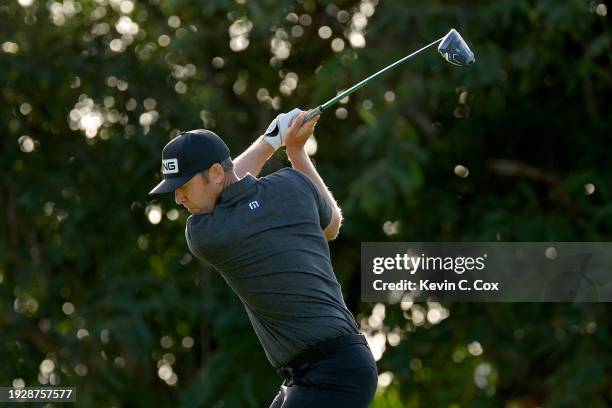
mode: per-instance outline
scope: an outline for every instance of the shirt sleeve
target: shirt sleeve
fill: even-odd
[[[313,197],[316,205],[319,216],[319,220],[320,226],[323,230],[330,224],[332,217],[332,209],[330,205],[316,187],[310,178],[306,175],[300,171],[292,168],[292,172],[296,174],[296,178],[301,181],[301,183],[305,185]]]

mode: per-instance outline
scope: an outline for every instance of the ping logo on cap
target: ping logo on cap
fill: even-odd
[[[162,160],[162,173],[165,174],[171,174],[178,173],[179,171],[178,164],[178,160],[175,158],[172,159]]]

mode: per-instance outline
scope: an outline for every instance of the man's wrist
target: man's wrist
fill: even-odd
[[[282,143],[278,137],[272,137],[264,135],[259,136],[259,140],[261,143],[265,143],[266,145],[271,147],[274,151],[278,150],[282,145]]]
[[[286,149],[287,157],[288,155],[289,160],[293,162],[295,160],[304,159],[308,157],[308,156],[303,146],[301,147],[292,147],[288,146]]]

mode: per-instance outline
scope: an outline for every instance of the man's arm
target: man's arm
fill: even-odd
[[[241,178],[248,173],[256,177],[260,172],[263,166],[275,151],[275,149],[268,143],[261,138],[258,138],[250,147],[236,158],[234,160],[234,169],[237,176]]]
[[[289,126],[301,111],[302,110],[296,108],[289,112],[278,115],[271,123],[264,134],[259,138],[244,152],[234,160],[234,166],[237,176],[241,178],[248,173],[254,176],[259,174],[263,166],[275,151],[277,149],[285,145],[284,138]]]
[[[323,231],[327,240],[332,240],[336,238],[339,232],[342,221],[342,214],[339,206],[317,171],[304,148],[305,143],[312,134],[319,116],[315,117],[312,121],[303,124],[303,119],[306,112],[299,115],[287,131],[286,142],[286,150],[288,157],[291,162],[293,167],[308,176],[324,199],[330,206],[332,210],[332,217],[330,223]]]

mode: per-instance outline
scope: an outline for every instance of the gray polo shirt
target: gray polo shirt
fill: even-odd
[[[302,351],[320,341],[344,334],[358,332],[357,324],[345,305],[339,284],[332,269],[329,248],[322,229],[330,223],[332,211],[308,176],[292,168],[284,168],[270,175],[257,179],[249,174],[229,186],[222,192],[213,212],[209,214],[191,215],[187,221],[185,234],[190,251],[197,257],[211,263],[241,300],[270,363],[277,368],[285,364]]]

